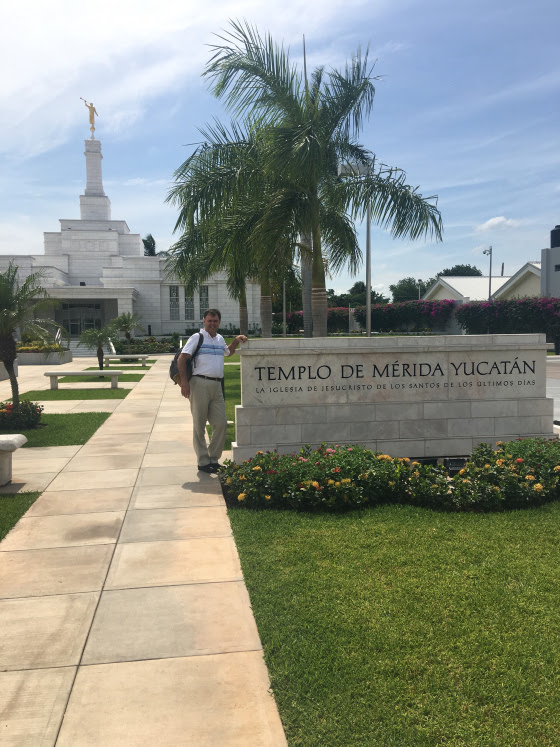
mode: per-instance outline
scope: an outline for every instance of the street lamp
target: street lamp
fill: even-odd
[[[371,208],[368,201],[366,217],[366,337],[371,337]],[[356,163],[353,164],[346,163],[338,165],[338,176],[350,175],[352,176],[363,175],[368,175],[370,171],[369,167],[362,164]]]
[[[422,280],[420,279],[417,280],[418,290],[418,300],[422,299],[421,298],[421,286]]]
[[[491,290],[492,274],[492,246],[489,246],[489,248],[485,250],[483,250],[483,254],[488,255],[489,255],[489,291],[488,300],[491,301],[492,294]]]

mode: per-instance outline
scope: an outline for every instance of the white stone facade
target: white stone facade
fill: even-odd
[[[121,313],[132,312],[141,316],[144,330],[154,335],[180,333],[198,327],[205,307],[218,307],[222,314],[222,329],[239,326],[239,310],[237,302],[227,292],[225,275],[217,274],[209,278],[192,299],[186,298],[179,280],[167,276],[164,257],[145,257],[141,235],[131,233],[125,220],[112,220],[110,200],[104,193],[101,168],[101,142],[95,139],[87,139],[85,143],[86,170],[87,178],[84,194],[80,196],[80,219],[60,219],[60,231],[44,233],[44,255],[0,256],[0,271],[5,271],[10,261],[17,263],[20,282],[38,269],[46,273],[42,284],[51,296],[60,300],[62,305],[54,312],[56,320],[63,324],[72,336],[78,336],[84,329],[103,326]],[[249,327],[259,326],[260,287],[248,283],[247,292]]]

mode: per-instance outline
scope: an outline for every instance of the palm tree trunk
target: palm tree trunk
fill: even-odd
[[[17,378],[15,374],[14,365],[17,355],[15,340],[11,331],[9,332],[0,334],[0,361],[3,363],[9,378],[12,392],[12,402],[15,407],[19,406],[19,388]]]
[[[301,255],[302,302],[303,316],[304,338],[310,338],[313,336],[312,297],[312,264],[311,253]],[[311,236],[305,232],[300,235],[301,243],[307,245],[311,251]]]
[[[260,320],[261,318],[261,334],[263,338],[268,338],[272,337],[272,303],[270,283],[269,277],[263,277],[261,281]]]
[[[327,322],[328,306],[325,282],[325,271],[321,249],[321,245],[320,228],[316,226],[313,232],[312,280],[312,292],[311,296],[313,325],[313,337],[327,337]]]
[[[240,329],[240,334],[247,336],[248,334],[248,312],[246,290],[245,285],[239,295],[239,307]]]
[[[10,383],[12,392],[12,402],[15,408],[19,407],[20,402],[19,395],[19,387],[14,367],[14,360],[4,360],[3,363],[9,378]]]
[[[104,353],[103,348],[102,346],[98,346],[96,352],[98,360],[99,368],[101,370],[103,370],[103,365]]]

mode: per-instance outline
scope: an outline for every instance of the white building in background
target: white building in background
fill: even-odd
[[[44,255],[0,256],[0,271],[5,271],[10,261],[17,263],[20,282],[36,270],[42,270],[45,276],[41,283],[50,296],[60,300],[60,307],[54,312],[55,318],[74,338],[86,329],[101,327],[122,313],[130,312],[142,316],[142,325],[148,334],[159,335],[177,332],[184,336],[186,330],[199,327],[204,309],[218,307],[222,314],[222,328],[239,326],[239,310],[237,302],[227,292],[225,276],[219,273],[210,277],[194,296],[186,296],[180,280],[167,277],[164,257],[144,257],[144,246],[140,235],[131,233],[125,220],[111,220],[111,204],[103,189],[101,163],[101,142],[93,137],[85,141],[86,172],[87,178],[84,194],[80,196],[80,219],[60,219],[60,232],[44,232]],[[254,284],[247,284],[249,327],[259,326],[260,287]]]
[[[491,289],[493,300],[502,300],[526,297],[537,297],[541,295],[541,262],[532,261],[527,263],[511,276],[492,276],[491,285],[488,276],[441,276],[436,281],[424,294],[423,299],[432,301],[439,300],[452,300],[463,303],[488,300],[489,290]]]

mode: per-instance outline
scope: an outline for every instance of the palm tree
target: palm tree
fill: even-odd
[[[263,40],[253,26],[232,22],[232,28],[213,49],[213,54],[204,74],[210,78],[216,96],[225,98],[227,107],[236,115],[246,117],[265,145],[263,149],[265,177],[282,174],[284,187],[272,190],[258,227],[258,238],[273,256],[279,237],[291,220],[300,233],[308,237],[311,263],[313,332],[314,336],[327,336],[327,304],[323,258],[325,243],[331,240],[329,266],[334,272],[349,260],[347,242],[333,241],[351,230],[343,216],[346,211],[354,218],[363,218],[369,205],[373,219],[397,237],[419,238],[426,235],[441,239],[442,225],[438,208],[405,183],[405,172],[378,164],[373,154],[357,142],[357,137],[372,107],[375,90],[367,53],[363,57],[359,49],[343,71],[332,70],[328,75],[321,66],[313,71],[310,86],[290,61],[288,53],[267,34]],[[343,163],[361,165],[366,173],[346,178],[338,177],[338,167]]]
[[[282,172],[266,172],[265,167],[265,152],[268,147],[266,134],[246,123],[246,128],[233,124],[229,131],[219,123],[202,131],[206,141],[175,172],[176,183],[167,199],[180,207],[175,229],[183,234],[169,252],[168,270],[182,278],[187,289],[201,282],[213,271],[225,270],[228,276],[228,290],[237,298],[241,297],[247,279],[261,284],[261,326],[263,336],[271,336],[272,310],[271,287],[292,265],[295,259],[303,261],[311,256],[306,241],[298,241],[298,226],[306,209],[306,200],[299,187],[286,180]],[[346,260],[354,267],[358,265],[360,254],[353,225],[335,205],[329,206],[329,214],[319,216],[325,235],[325,248],[333,257],[340,256],[339,265]],[[273,246],[262,228],[268,225],[274,225]]]
[[[118,331],[124,333],[127,340],[130,344],[131,338],[131,334],[135,329],[139,329],[144,334],[144,330],[141,326],[142,317],[136,314],[127,312],[114,319],[111,324]]]
[[[113,323],[110,323],[102,328],[84,330],[81,334],[78,346],[83,346],[91,350],[95,350],[99,365],[99,369],[103,371],[104,349],[111,342],[113,337],[117,334],[117,330]]]
[[[58,305],[56,301],[49,298],[47,292],[40,284],[45,274],[41,271],[30,274],[20,286],[17,276],[18,266],[10,262],[7,270],[0,274],[0,360],[4,365],[10,381],[14,408],[20,404],[18,383],[14,368],[14,363],[17,356],[15,334],[16,330],[29,333],[39,340],[46,343],[52,341],[53,337],[61,328],[54,320],[37,318],[38,314],[48,309],[52,309]]]
[[[271,336],[272,312],[271,281],[282,269],[291,265],[295,236],[289,224],[277,239],[274,263],[258,239],[258,226],[267,205],[267,196],[270,192],[272,180],[265,175],[260,164],[262,144],[255,135],[234,124],[229,131],[219,123],[202,131],[207,140],[175,172],[176,182],[167,199],[180,207],[175,230],[182,230],[181,238],[168,250],[167,272],[182,278],[186,292],[190,293],[213,272],[226,271],[228,292],[240,302],[240,324],[242,333],[246,333],[247,322],[246,281],[258,282],[261,287],[261,327],[263,336]]]

